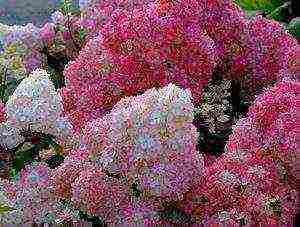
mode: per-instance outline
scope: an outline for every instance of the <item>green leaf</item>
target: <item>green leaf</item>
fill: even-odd
[[[66,0],[61,0],[59,6],[59,8],[63,11],[61,12],[65,13],[69,12],[70,7],[72,3],[70,2],[72,1]]]
[[[79,30],[77,34],[77,38],[82,41],[83,41],[85,37],[87,32],[86,29],[83,28]]]
[[[9,174],[13,181],[17,181],[17,180],[19,176],[18,171],[16,169],[12,168],[11,167],[10,172]]]
[[[299,41],[300,37],[300,17],[295,17],[297,18],[292,19],[288,25],[288,27],[287,27],[290,34],[297,38]]]
[[[60,3],[59,9],[60,8],[64,14],[69,14],[67,13],[75,14],[79,14],[80,12],[79,6],[75,5],[71,0],[62,0]]]
[[[4,204],[0,203],[0,214],[8,212],[13,210],[15,209]]]
[[[47,134],[41,137],[41,141],[40,144],[42,148],[48,148],[50,146],[54,149],[57,155],[61,155],[62,153],[62,147],[55,141],[55,137],[51,135]]]
[[[99,226],[97,227],[105,226],[105,224],[101,218],[97,216],[92,216],[82,211],[79,211],[79,215],[80,219],[84,220],[85,221],[92,222],[92,226],[96,226],[94,227]]]
[[[141,193],[142,193],[140,189],[139,191],[138,185],[135,181],[132,185],[132,189],[131,187],[133,196],[138,198],[139,196],[140,198]]]
[[[279,21],[284,21],[285,18],[288,13],[288,9],[290,4],[291,3],[287,2],[286,3],[278,7],[273,8],[273,9],[268,12],[269,14],[266,16],[267,18]]]
[[[245,10],[248,11],[255,11],[260,10],[266,13],[267,14],[271,13],[271,12],[284,3],[284,1],[282,0],[235,0],[236,5],[237,4]]]
[[[57,167],[63,163],[65,157],[62,155],[57,154],[55,155],[54,155],[49,158],[45,161],[50,168],[53,169],[57,168]]]
[[[24,79],[22,78],[23,79],[13,80],[7,83],[2,84],[0,87],[0,97],[3,103],[5,104],[7,102],[9,98],[13,93],[16,88],[21,82]]]
[[[15,169],[15,171],[19,172],[27,163],[31,162],[35,158],[38,153],[40,149],[40,147],[39,145],[35,145],[24,151],[21,151],[23,150],[17,152],[15,158],[13,162],[13,169]]]
[[[171,207],[167,207],[163,210],[158,212],[161,217],[162,218],[171,222],[172,223],[178,223],[192,224],[194,221],[191,215],[187,214],[176,207],[169,206]]]

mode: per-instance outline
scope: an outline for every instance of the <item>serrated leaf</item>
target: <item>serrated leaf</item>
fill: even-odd
[[[288,8],[290,4],[289,3],[289,2],[286,3],[278,7],[271,10],[270,11],[268,15],[266,16],[267,18],[279,21],[283,21],[288,11]]]

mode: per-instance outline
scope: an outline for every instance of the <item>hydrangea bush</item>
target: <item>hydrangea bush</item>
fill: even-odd
[[[3,47],[0,58],[0,224],[65,224],[103,226],[172,226],[176,225],[203,226],[223,225],[228,226],[294,226],[299,208],[299,166],[300,154],[297,145],[297,111],[299,99],[299,44],[279,23],[257,15],[249,18],[236,4],[229,0],[151,0],[79,1],[79,6],[72,5],[70,0],[61,2],[61,7],[51,14],[51,20],[39,28],[32,24],[21,26],[11,26],[0,24],[0,37]]]

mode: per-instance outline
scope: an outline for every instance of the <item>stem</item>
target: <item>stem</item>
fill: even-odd
[[[4,89],[2,90],[1,91],[0,97],[2,102],[5,103],[4,94],[5,94],[6,84],[6,75],[8,70],[5,66],[4,68],[3,79],[2,81],[2,76],[0,77],[1,81],[0,79],[0,84],[1,88],[3,86]]]
[[[74,37],[73,37],[70,25],[70,22],[69,13],[67,13],[67,25],[70,35],[72,41],[78,53],[80,49],[80,48],[76,42],[75,41]]]

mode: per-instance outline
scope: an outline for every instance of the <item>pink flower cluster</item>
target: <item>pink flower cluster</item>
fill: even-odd
[[[193,105],[191,101],[191,94],[189,90],[178,89],[173,83],[159,90],[153,89],[148,90],[142,95],[123,99],[116,104],[110,113],[89,123],[83,130],[83,136],[81,140],[82,148],[72,151],[62,165],[54,170],[52,180],[57,197],[71,199],[75,205],[91,214],[98,215],[104,218],[106,222],[118,224],[124,217],[127,223],[136,222],[131,215],[139,215],[142,223],[149,224],[153,223],[154,207],[158,207],[165,201],[182,199],[184,194],[193,183],[197,181],[202,172],[203,162],[202,158],[195,149],[197,136],[196,128],[192,124],[192,117]],[[136,204],[131,201],[130,189],[133,183],[137,183],[139,189],[145,197]],[[149,202],[154,206],[145,213],[126,213],[133,209],[146,209],[139,206]],[[120,179],[108,177],[107,172],[121,176]],[[157,199],[161,200],[159,206]],[[153,199],[147,201],[148,197]],[[118,208],[122,211],[117,212]]]
[[[298,64],[299,46],[278,23],[256,16],[247,20],[243,11],[230,0],[104,0],[80,0],[81,17],[56,11],[52,16],[53,23],[47,23],[40,29],[32,25],[14,27],[5,35],[4,43],[7,54],[2,60],[2,65],[7,62],[5,58],[16,51],[21,53],[21,62],[28,72],[33,72],[19,84],[5,105],[0,101],[0,146],[8,150],[25,141],[24,130],[38,131],[55,136],[57,142],[65,148],[65,159],[58,167],[51,169],[43,162],[27,163],[14,180],[0,180],[0,222],[12,224],[72,222],[78,219],[78,209],[92,216],[99,216],[109,225],[118,226],[173,226],[172,218],[163,213],[170,207],[190,218],[188,226],[238,225],[291,226],[293,218],[300,209],[300,186],[299,164],[300,156],[296,138],[297,132],[296,123],[299,100]],[[245,118],[238,120],[226,145],[224,154],[219,157],[202,156],[196,148],[199,133],[193,123],[194,107],[202,103],[202,89],[211,78],[217,65],[225,78],[239,78],[252,93],[257,95]],[[54,57],[61,54],[73,58],[63,72],[67,84],[57,92],[45,70],[32,70],[42,65],[46,57],[37,52],[47,46]],[[83,27],[87,30],[87,36],[81,40],[85,45],[78,54],[74,49],[80,38],[74,38]],[[69,208],[64,207],[62,200],[69,203]],[[0,165],[8,163],[1,160]]]
[[[265,92],[256,98],[255,103],[251,106],[246,118],[239,121],[228,141],[225,153],[215,161],[212,165],[205,169],[201,184],[194,190],[187,194],[183,207],[185,211],[196,216],[202,220],[205,216],[216,219],[207,219],[208,223],[218,222],[222,222],[217,212],[223,211],[227,211],[227,224],[231,223],[230,209],[238,209],[246,215],[248,224],[255,224],[262,223],[265,225],[278,224],[291,226],[293,218],[299,208],[297,204],[299,201],[299,175],[295,169],[299,158],[299,152],[296,147],[296,89],[299,85],[299,83],[286,78],[265,90]]]
[[[110,114],[101,119],[97,119],[87,126],[84,130],[83,142],[87,144],[90,150],[94,153],[93,157],[102,167],[111,172],[125,174],[132,182],[138,180],[140,184],[142,191],[146,191],[158,197],[167,198],[180,198],[190,183],[192,178],[200,174],[203,165],[201,156],[198,155],[195,149],[195,142],[197,138],[196,128],[192,124],[192,105],[189,92],[179,89],[174,85],[170,84],[160,90],[151,89],[141,96],[123,99],[115,105]]]
[[[0,123],[3,122],[7,121],[6,120],[6,113],[5,106],[2,102],[1,100],[0,103]]]
[[[106,1],[100,0],[82,0],[84,1],[79,1],[79,5],[82,13],[81,12],[80,24],[88,30],[87,36],[90,38],[96,36],[99,31],[110,19],[114,11],[122,10],[131,11],[142,7],[150,3],[155,1],[153,0],[104,0]]]
[[[222,65],[225,77],[238,77],[248,83],[249,90],[255,92],[264,86],[271,84],[280,76],[279,68],[288,68],[289,56],[293,55],[297,44],[296,40],[289,36],[280,25],[258,16],[250,20],[246,19],[243,11],[230,1],[191,1],[166,1],[148,2],[132,8],[124,7],[125,2],[107,2],[89,1],[81,4],[84,12],[89,12],[97,17],[96,11],[88,11],[108,7],[110,19],[99,22],[100,26],[96,25],[92,28],[97,31],[82,50],[76,60],[70,63],[64,72],[67,82],[67,89],[72,90],[73,95],[64,97],[66,103],[71,99],[79,100],[72,104],[65,104],[74,107],[65,113],[70,116],[75,127],[79,129],[84,123],[109,110],[121,97],[139,94],[153,87],[161,87],[171,82],[185,88],[190,88],[192,92],[194,105],[198,105],[202,97],[202,88],[211,77],[216,64]],[[94,107],[88,109],[85,105]],[[276,37],[272,35],[275,31]]]
[[[95,108],[104,107],[108,110],[122,97],[139,94],[153,87],[161,87],[171,82],[184,88],[190,88],[193,95],[193,99],[195,104],[199,103],[202,97],[202,89],[209,79],[216,64],[217,58],[213,42],[200,27],[194,24],[186,28],[180,21],[175,21],[174,18],[161,18],[157,16],[154,8],[146,8],[146,7],[132,12],[122,11],[113,12],[111,21],[104,26],[97,37],[91,39],[75,61],[70,63],[64,72],[67,82],[67,88],[74,90],[75,96],[80,94],[85,103],[92,101]],[[78,103],[73,105],[73,111],[78,112],[75,108],[80,108],[83,113],[81,99]],[[93,108],[90,108],[88,115],[92,114]],[[65,97],[66,101],[71,98]],[[141,25],[136,28],[136,24]],[[82,120],[91,120],[82,118]]]
[[[250,90],[254,90],[261,89],[268,85],[272,85],[276,81],[282,78],[280,71],[289,68],[290,61],[289,56],[295,54],[296,48],[298,45],[297,40],[290,36],[279,22],[268,20],[259,15],[247,21],[246,29],[247,38],[246,42],[247,48],[246,61],[248,61],[250,77],[248,81]]]
[[[1,195],[3,192],[6,199],[5,205],[9,206],[11,209],[8,213],[4,214],[7,216],[8,220],[4,220],[0,217],[1,222],[12,224],[26,224],[50,222],[54,221],[54,219],[60,212],[57,206],[58,202],[53,196],[53,194],[50,183],[50,179],[51,171],[45,163],[36,163],[31,165],[26,166],[26,168],[22,170],[19,177],[15,182],[11,181],[1,181]]]
[[[62,165],[55,169],[51,179],[52,185],[53,185],[56,197],[71,200],[74,206],[86,212],[91,215],[97,215],[102,217],[109,223],[114,223],[118,208],[129,198],[128,190],[122,182],[108,176],[99,168],[93,163],[88,161],[87,157],[91,153],[87,149],[79,148],[71,152]]]

